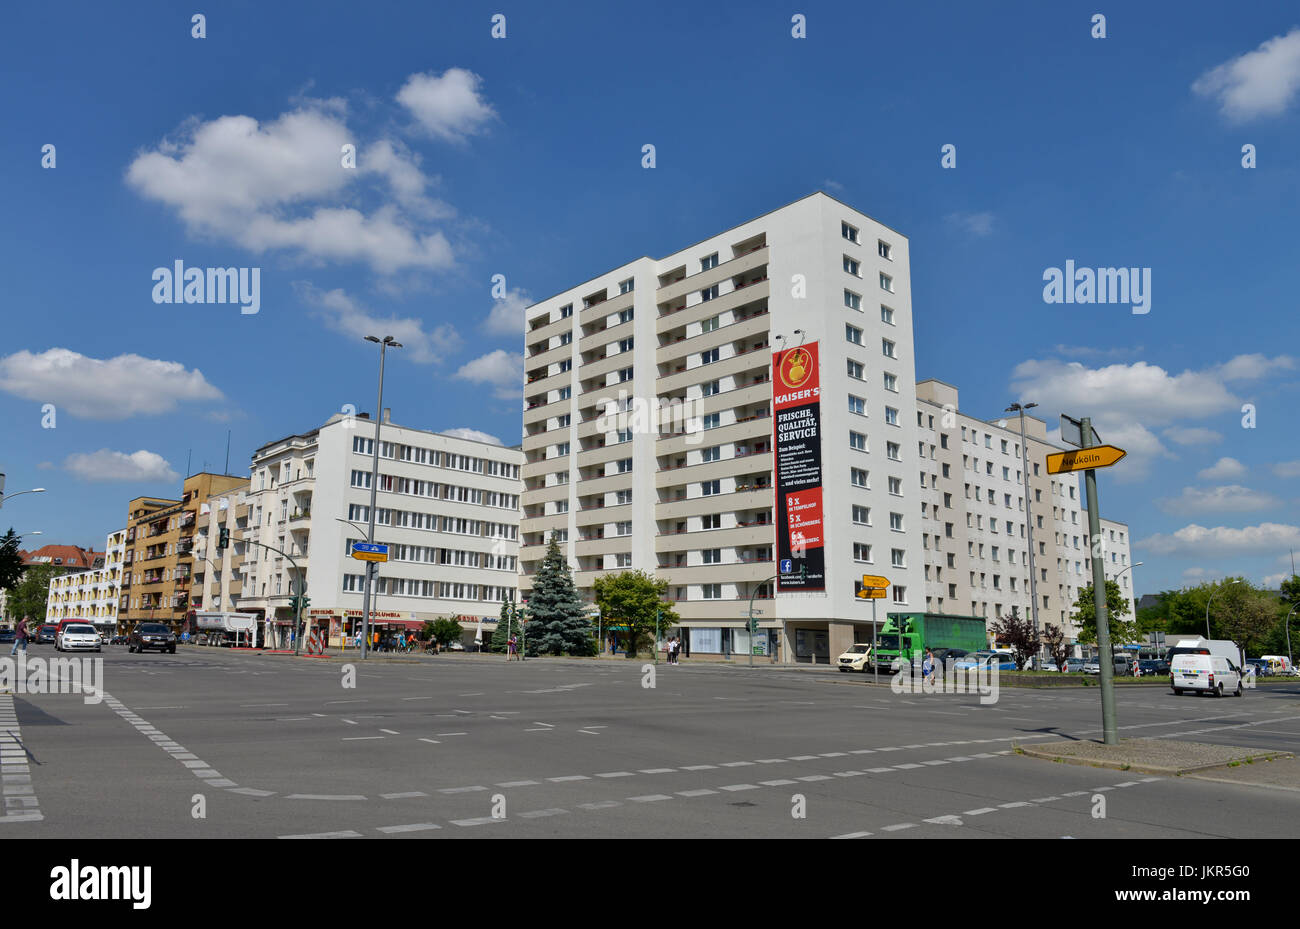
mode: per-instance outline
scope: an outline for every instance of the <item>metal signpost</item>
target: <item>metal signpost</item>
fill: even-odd
[[[1125,451],[1114,446],[1102,445],[1087,416],[1077,421],[1062,415],[1062,438],[1079,446],[1079,451],[1055,453],[1047,455],[1047,470],[1051,474],[1084,470],[1093,582],[1093,595],[1097,629],[1104,740],[1105,745],[1118,745],[1114,690],[1114,661],[1110,637],[1104,560],[1097,547],[1101,536],[1095,468],[1112,466],[1126,455]]]
[[[355,559],[367,562],[365,570],[365,591],[362,622],[362,642],[361,657],[365,658],[369,649],[370,627],[369,621],[372,603],[372,597],[377,600],[375,577],[378,563],[388,562],[388,544],[368,542],[353,542],[350,554]],[[373,529],[370,534],[373,538]]]
[[[870,599],[872,606],[872,641],[871,652],[873,672],[873,683],[878,685],[878,661],[879,657],[878,644],[878,625],[875,601],[885,597],[890,581],[883,576],[865,575],[862,578],[861,587],[854,595],[860,599]]]

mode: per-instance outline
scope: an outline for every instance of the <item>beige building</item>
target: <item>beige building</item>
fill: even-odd
[[[249,482],[245,480],[207,498],[199,507],[193,553],[193,583],[190,597],[192,608],[199,612],[238,612],[238,600],[242,595],[242,568],[245,545],[235,543],[247,527],[249,508],[246,497]],[[221,528],[226,528],[229,544],[224,550],[218,551]]]
[[[112,635],[118,631],[117,620],[125,551],[126,529],[109,534],[107,538],[102,562],[90,570],[59,575],[51,579],[47,601],[46,622],[54,623],[64,619],[81,619],[96,626],[105,634]]]

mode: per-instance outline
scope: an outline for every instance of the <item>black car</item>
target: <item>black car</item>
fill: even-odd
[[[155,649],[173,654],[176,652],[176,637],[168,626],[160,623],[140,623],[132,631],[127,643],[129,652],[143,652],[150,649]]]
[[[967,650],[959,648],[942,648],[934,650],[934,655],[936,660],[941,666],[946,667],[949,661],[954,661],[966,657],[969,653]]]
[[[56,640],[58,628],[57,624],[43,624],[37,631],[35,637],[35,642],[39,644],[54,644]]]
[[[0,629],[0,643],[13,643],[16,638],[16,632],[12,629]]]
[[[1144,659],[1139,661],[1139,676],[1160,676],[1170,674],[1170,667],[1167,661],[1155,659]]]

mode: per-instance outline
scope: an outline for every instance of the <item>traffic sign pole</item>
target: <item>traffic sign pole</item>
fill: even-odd
[[[1086,468],[1085,475],[1090,550],[1093,580],[1093,594],[1098,646],[1101,656],[1099,665],[1103,723],[1104,745],[1118,745],[1118,739],[1114,689],[1114,663],[1110,636],[1104,561],[1096,547],[1101,534],[1095,468]],[[1082,442],[1081,453],[1092,447],[1095,438],[1090,419],[1085,417],[1081,422]]]

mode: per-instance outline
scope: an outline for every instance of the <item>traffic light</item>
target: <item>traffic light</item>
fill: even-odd
[[[219,553],[229,546],[229,529],[225,527],[220,527],[218,539],[216,548]]]
[[[310,602],[310,598],[302,595],[292,595],[290,598],[290,606],[296,616],[299,615],[309,607]]]

